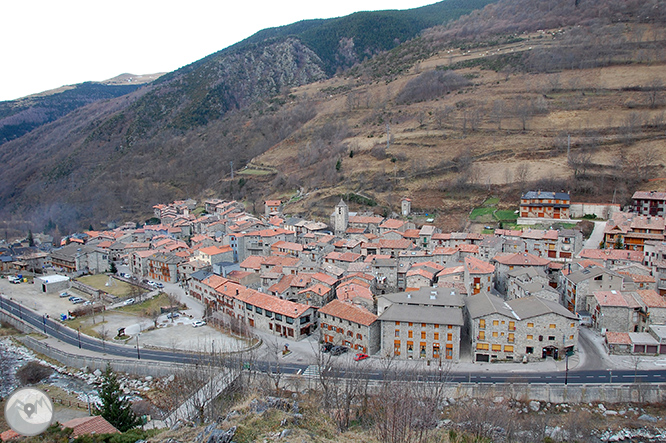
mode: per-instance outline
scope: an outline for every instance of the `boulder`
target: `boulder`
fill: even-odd
[[[538,412],[541,408],[540,402],[533,400],[531,402],[530,400],[529,407],[530,409],[535,412]]]

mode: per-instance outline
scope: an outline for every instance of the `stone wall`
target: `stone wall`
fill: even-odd
[[[654,403],[663,402],[666,397],[666,384],[629,384],[625,385],[613,384],[571,384],[565,385],[514,383],[447,383],[441,394],[444,398],[465,399],[492,399],[502,397],[506,399],[514,399],[522,401],[529,401],[534,400],[553,403],[594,403],[598,402],[609,403]],[[283,388],[298,391],[317,386],[318,378],[298,375],[283,375]],[[371,391],[380,388],[380,382],[370,381],[369,387]]]

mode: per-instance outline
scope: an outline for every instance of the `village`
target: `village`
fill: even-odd
[[[153,206],[155,223],[138,226],[132,222],[109,230],[83,232],[63,238],[60,247],[51,249],[48,239],[39,235],[22,243],[1,245],[0,261],[4,275],[34,273],[39,292],[58,294],[77,284],[73,279],[82,275],[111,273],[114,278],[151,289],[174,283],[205,306],[203,321],[244,336],[255,330],[289,343],[316,336],[324,351],[354,353],[358,359],[371,356],[458,363],[465,349],[473,362],[530,362],[564,358],[577,352],[580,326],[600,334],[609,353],[647,356],[666,354],[666,224],[666,192],[635,192],[633,205],[622,211],[619,205],[573,203],[565,192],[529,191],[521,197],[518,217],[523,229],[493,229],[493,233],[442,232],[432,224],[415,225],[411,218],[411,199],[402,198],[400,213],[387,218],[371,213],[352,213],[343,199],[332,209],[329,224],[289,216],[281,200],[266,200],[262,217],[248,213],[241,202],[212,199],[201,202],[187,200]],[[588,240],[577,227],[537,229],[565,221],[573,226],[583,218],[595,220],[595,228]],[[121,265],[130,272],[115,271]]]

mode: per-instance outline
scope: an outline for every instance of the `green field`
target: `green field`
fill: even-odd
[[[494,214],[494,215],[497,220],[504,221],[513,221],[517,220],[518,216],[519,215],[514,212],[514,210],[497,210]]]
[[[472,210],[470,215],[470,219],[476,221],[492,221],[492,214],[496,209],[492,207],[480,207]]]
[[[127,298],[132,292],[131,285],[123,281],[118,280],[105,274],[97,274],[95,275],[86,276],[76,279],[80,282],[120,298]],[[110,283],[108,287],[106,283]]]

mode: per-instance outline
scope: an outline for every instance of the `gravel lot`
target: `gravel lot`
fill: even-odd
[[[107,310],[104,316],[104,324],[100,314],[95,316],[96,325],[92,328],[98,332],[106,329],[110,340],[116,335],[118,328],[125,327],[125,333],[131,337],[128,341],[112,341],[120,344],[125,343],[129,346],[136,346],[136,335],[140,333],[140,345],[182,350],[222,351],[243,349],[245,346],[244,342],[221,332],[207,325],[196,328],[192,327],[192,321],[201,319],[194,317],[196,310],[188,309],[182,316],[172,321],[166,318],[166,313],[158,318],[158,328],[155,329],[152,321],[135,315]],[[49,315],[53,319],[59,319],[61,314],[73,309],[76,305],[72,304],[67,297],[59,297],[59,293],[53,294],[47,294],[38,290],[39,286],[30,283],[12,284],[5,279],[0,279],[0,293],[19,301],[25,306],[38,312]],[[74,289],[68,289],[68,293],[89,300],[87,296]],[[87,325],[93,325],[92,317],[87,317],[83,323]]]

